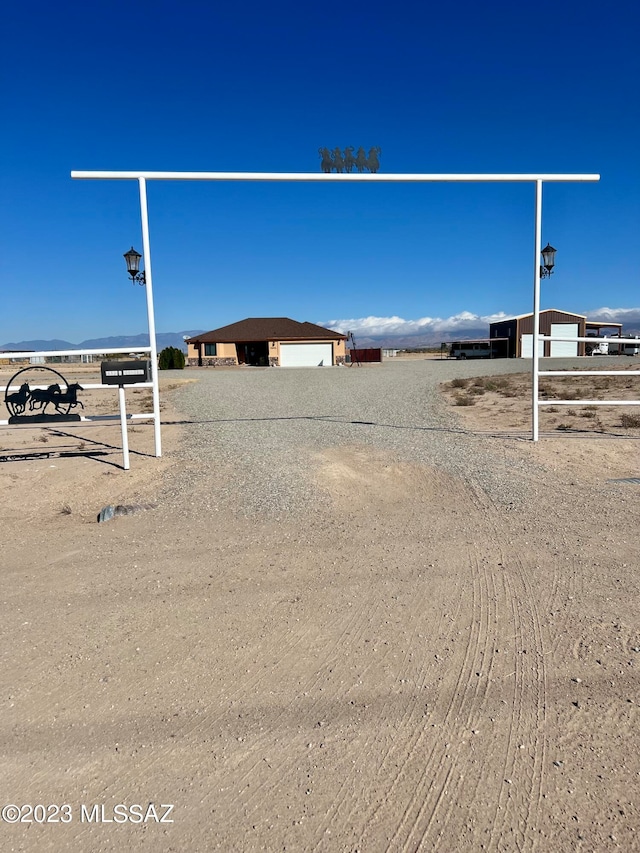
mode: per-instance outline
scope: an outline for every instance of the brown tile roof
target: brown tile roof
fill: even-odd
[[[243,320],[190,338],[188,342],[193,344],[200,343],[231,343],[254,342],[270,340],[339,340],[346,339],[345,335],[308,322],[301,323],[285,317],[279,318],[247,318]]]

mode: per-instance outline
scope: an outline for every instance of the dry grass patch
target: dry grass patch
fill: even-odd
[[[575,400],[576,406],[540,406],[539,421],[541,430],[550,430],[610,433],[640,429],[640,414],[626,412],[623,407],[586,405],[580,405],[580,401],[635,400],[640,399],[640,377],[626,375],[628,370],[638,369],[636,364],[619,370],[620,376],[565,376],[541,377],[539,387],[541,400]],[[502,376],[486,376],[468,379],[458,378],[441,386],[451,403],[457,407],[473,407],[474,411],[468,415],[478,426],[495,429],[529,429],[531,421],[531,374],[527,372]]]
[[[620,418],[621,424],[625,429],[640,429],[640,415],[634,414],[623,413]]]

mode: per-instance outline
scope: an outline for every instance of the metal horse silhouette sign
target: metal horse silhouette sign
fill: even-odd
[[[367,154],[364,148],[360,146],[354,156],[354,147],[346,147],[343,154],[340,148],[330,149],[325,147],[318,149],[321,161],[321,170],[325,173],[351,173],[355,170],[359,173],[365,172],[376,173],[380,167],[379,158],[381,154],[381,147],[372,147]]]
[[[77,383],[69,384],[61,374],[51,368],[39,367],[29,367],[18,371],[8,383],[5,392],[5,404],[9,412],[9,424],[52,423],[66,421],[80,421],[80,415],[70,411],[77,407],[84,408],[83,404],[77,397],[77,392],[84,389]],[[19,390],[10,393],[9,388],[17,385]]]

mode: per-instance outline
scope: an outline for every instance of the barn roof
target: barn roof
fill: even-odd
[[[551,312],[559,313],[586,319],[586,315],[579,314],[571,311],[567,311],[563,309],[549,308],[545,309],[541,309],[539,314],[543,314]],[[533,316],[533,312],[528,312],[523,314],[517,315],[499,320],[490,325],[496,325],[503,322],[508,322],[512,320],[518,320]]]

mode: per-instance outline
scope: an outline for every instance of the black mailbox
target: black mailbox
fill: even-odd
[[[125,385],[146,382],[150,380],[150,362],[147,360],[132,360],[130,361],[103,361],[101,364],[101,370],[102,384],[107,385]]]

